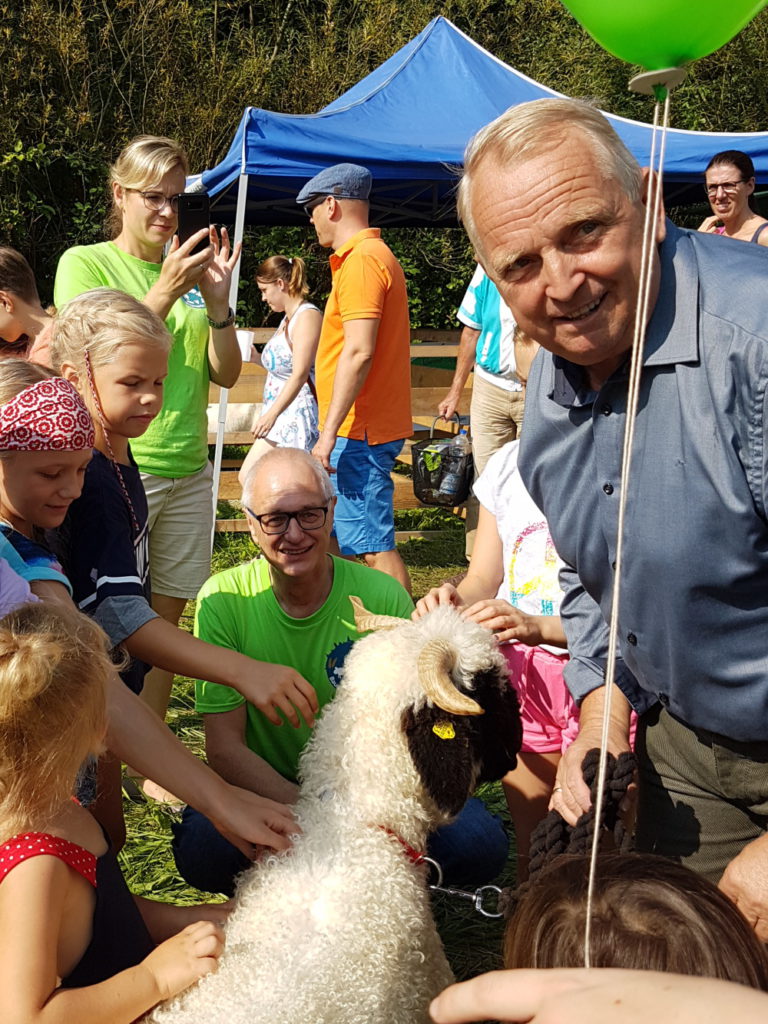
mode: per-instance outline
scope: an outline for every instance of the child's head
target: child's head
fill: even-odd
[[[768,955],[737,908],[708,880],[671,860],[652,855],[612,854],[599,857],[593,904],[590,957],[592,966],[653,970],[725,979],[768,991]],[[584,967],[584,934],[586,914],[589,856],[563,855],[537,874],[522,896],[508,924],[505,940],[505,966],[509,968]]]
[[[113,289],[99,288],[86,292],[69,302],[59,311],[54,324],[50,345],[51,362],[55,369],[75,385],[104,433],[110,432],[128,438],[141,436],[161,409],[163,383],[167,373],[167,362],[173,339],[160,317],[142,303],[127,294]]]
[[[282,255],[274,255],[263,261],[257,269],[255,279],[263,300],[274,310],[285,311],[285,297],[303,298],[309,293],[304,260],[299,257],[289,258]]]
[[[70,504],[81,494],[85,469],[91,458],[94,441],[94,432],[91,417],[74,387],[45,368],[22,360],[8,360],[0,363],[0,516],[22,533],[29,534],[31,528],[53,529],[62,523]]]
[[[43,602],[23,605],[0,620],[0,835],[4,839],[27,827],[43,828],[71,796],[79,768],[87,757],[101,749],[106,726],[106,681],[114,669],[108,650],[109,642],[99,626],[71,606]]]
[[[27,324],[28,319],[27,312],[31,310],[42,312],[38,291],[32,270],[25,258],[17,251],[9,247],[0,247],[0,357],[25,355],[30,343]]]

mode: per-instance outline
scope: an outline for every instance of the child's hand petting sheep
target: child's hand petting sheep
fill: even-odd
[[[465,602],[454,585],[446,582],[438,587],[433,588],[417,602],[412,616],[412,620],[417,620],[441,605],[452,605],[457,608],[463,607]]]
[[[224,936],[222,930],[210,921],[198,921],[159,945],[142,963],[152,976],[157,992],[157,1001],[169,999],[216,969],[224,947]]]
[[[529,646],[536,646],[543,644],[565,648],[567,644],[559,616],[530,615],[501,599],[483,599],[472,604],[462,610],[462,617],[475,622],[494,633],[499,642],[515,640]]]

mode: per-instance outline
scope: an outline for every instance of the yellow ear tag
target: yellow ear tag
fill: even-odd
[[[448,721],[442,721],[434,724],[432,730],[440,739],[447,740],[454,739],[456,734],[453,724]]]

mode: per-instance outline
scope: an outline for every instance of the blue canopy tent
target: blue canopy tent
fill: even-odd
[[[306,224],[306,217],[294,200],[303,183],[327,166],[344,161],[358,162],[372,171],[371,223],[386,226],[451,226],[456,224],[454,193],[465,146],[474,133],[512,105],[534,99],[562,96],[500,61],[441,16],[436,18],[415,38],[328,106],[312,115],[285,115],[248,106],[245,110],[226,157],[217,166],[203,172],[192,187],[209,192],[214,219],[235,225],[235,239],[242,239],[245,224]],[[768,133],[723,134],[669,130],[665,166],[665,198],[669,204],[705,199],[700,187],[704,168],[713,154],[723,149],[742,149],[752,157],[760,177],[768,178]],[[615,128],[641,164],[649,163],[651,126],[608,114]],[[218,486],[227,398],[222,390],[216,457],[214,495]],[[232,281],[231,306],[236,307],[238,275]]]
[[[202,184],[211,196],[217,219],[232,223],[239,198],[242,218],[250,224],[307,223],[293,200],[302,184],[324,167],[343,160],[362,163],[373,173],[372,222],[389,226],[456,225],[453,194],[466,143],[477,130],[512,105],[533,99],[562,96],[498,60],[443,17],[437,17],[415,38],[332,103],[313,115],[280,114],[252,107],[246,108],[224,161],[202,174]],[[738,148],[751,155],[760,176],[768,177],[768,133],[714,133],[671,130],[668,135],[665,171],[665,195],[668,202],[681,203],[704,198],[699,189],[704,168],[715,151]],[[641,164],[649,161],[651,125],[607,114],[615,128]]]

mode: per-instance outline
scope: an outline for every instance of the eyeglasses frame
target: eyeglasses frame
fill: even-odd
[[[257,514],[247,506],[244,506],[245,510],[258,524],[266,536],[281,536],[288,532],[291,521],[295,519],[300,529],[305,532],[314,532],[321,529],[326,523],[330,505],[324,506],[313,506],[292,512],[282,512],[278,511],[269,513]],[[316,526],[307,528],[300,523],[299,518],[305,512],[323,511],[323,521]],[[262,519],[277,515],[283,515],[287,516],[284,530],[270,531],[262,524]]]
[[[133,192],[141,196],[145,206],[149,210],[153,212],[161,212],[168,204],[174,214],[178,212],[179,193],[172,196],[168,196],[155,190],[143,190],[131,188],[125,188],[124,191]],[[161,206],[152,205],[147,198],[150,195],[163,195],[163,202]]]

